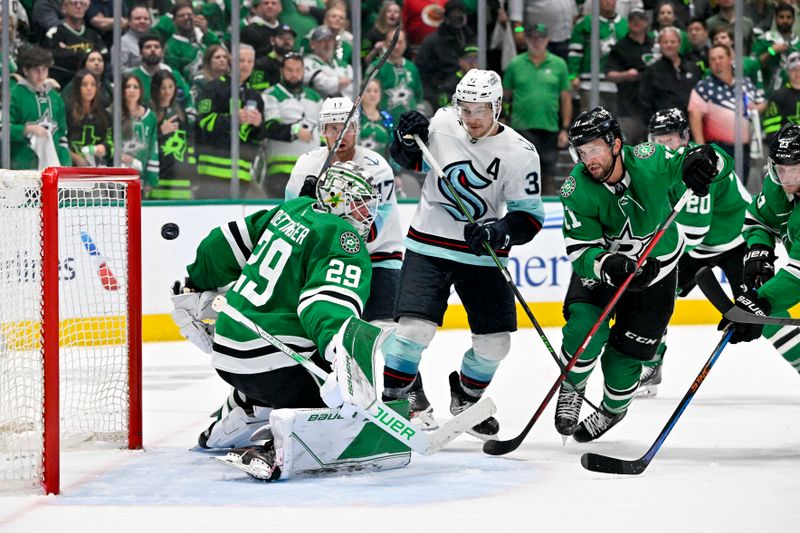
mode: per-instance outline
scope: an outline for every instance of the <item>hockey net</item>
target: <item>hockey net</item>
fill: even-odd
[[[100,441],[131,448],[141,448],[141,315],[140,188],[137,173],[121,169],[47,169],[42,172],[0,170],[0,484],[4,490],[41,485],[47,493],[59,493],[61,448],[79,443]]]

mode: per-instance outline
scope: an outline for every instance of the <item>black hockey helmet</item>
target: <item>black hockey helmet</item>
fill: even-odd
[[[800,126],[790,123],[786,123],[772,138],[769,149],[768,174],[770,178],[776,183],[782,185],[778,173],[777,165],[796,165],[800,164]]]
[[[604,107],[598,106],[591,110],[580,113],[570,127],[569,132],[569,140],[570,144],[577,147],[598,138],[603,138],[609,145],[613,143],[615,138],[622,138],[621,128],[617,120]]]
[[[653,114],[649,121],[648,130],[651,143],[653,137],[676,132],[684,139],[689,139],[690,135],[688,121],[683,111],[677,108],[669,108],[660,110]]]
[[[787,122],[773,138],[770,144],[769,153],[770,160],[776,164],[781,165],[794,165],[800,163],[800,126]]]

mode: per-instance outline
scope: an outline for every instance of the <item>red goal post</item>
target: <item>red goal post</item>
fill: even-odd
[[[48,168],[41,172],[0,170],[0,290],[0,484],[10,487],[40,483],[46,493],[59,493],[62,449],[88,440],[111,443],[133,449],[142,448],[141,377],[141,190],[138,173],[130,169],[92,168]]]

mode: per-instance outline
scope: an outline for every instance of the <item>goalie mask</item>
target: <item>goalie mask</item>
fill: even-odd
[[[670,108],[657,111],[650,119],[648,130],[648,140],[652,143],[665,145],[669,148],[674,150],[682,146],[686,146],[690,138],[690,134],[688,122],[684,113],[679,108]],[[675,136],[670,134],[678,134]]]
[[[796,188],[800,187],[800,126],[789,123],[783,126],[779,132],[775,135],[770,143],[768,169],[768,174],[771,180],[785,189]]]
[[[335,162],[317,182],[316,190],[317,202],[316,206],[319,211],[331,213],[348,221],[365,240],[376,216],[380,195],[375,185],[373,176],[363,168],[351,162]]]
[[[457,86],[452,99],[452,106],[459,121],[469,135],[476,139],[485,137],[491,133],[496,125],[502,109],[502,103],[503,89],[500,77],[496,72],[489,70],[472,69],[466,73]],[[465,124],[465,120],[472,118],[487,118],[491,115],[491,123],[485,130],[485,132],[476,137]],[[488,106],[472,105],[470,104],[489,104]]]

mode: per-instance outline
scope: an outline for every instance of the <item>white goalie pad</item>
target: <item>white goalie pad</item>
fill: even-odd
[[[410,449],[374,425],[360,418],[343,417],[337,409],[279,409],[272,412],[270,419],[270,426],[274,439],[277,460],[281,470],[281,479],[305,475],[315,475],[333,472],[352,471],[373,471],[400,468],[410,464]],[[395,409],[407,411],[407,402],[402,401],[391,403]]]

